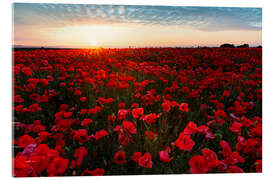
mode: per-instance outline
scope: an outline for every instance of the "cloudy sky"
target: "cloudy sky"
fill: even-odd
[[[72,4],[45,4],[15,3],[13,6],[13,15],[14,21],[13,31],[14,45],[37,46],[72,47],[80,47],[84,48],[100,46],[105,47],[123,47],[134,46],[138,47],[151,46],[217,46],[223,43],[229,43],[240,44],[247,43],[253,46],[261,45],[262,23],[262,10],[259,8],[239,8],[217,7],[182,7],[172,6],[168,7],[164,6],[128,6],[106,5],[90,5],[84,4],[80,5]]]

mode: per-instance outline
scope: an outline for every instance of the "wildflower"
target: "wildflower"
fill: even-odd
[[[185,135],[184,133],[180,133],[180,134],[175,143],[176,146],[181,150],[187,151],[191,151],[193,147],[195,144],[195,142],[191,139],[190,135]]]
[[[68,166],[69,160],[67,159],[65,159],[61,157],[56,157],[48,164],[47,168],[47,172],[49,175],[50,176],[58,175],[62,175],[66,170]]]
[[[197,126],[194,122],[190,121],[187,125],[185,129],[184,130],[185,135],[186,134],[191,134],[189,135],[196,133],[197,131]]]
[[[136,108],[132,110],[132,114],[133,118],[137,119],[138,118],[142,115],[143,115],[144,111],[143,112],[143,108]]]
[[[145,153],[144,155],[139,158],[138,162],[139,166],[146,168],[152,168],[152,162],[150,153]]]
[[[76,140],[80,142],[80,143],[84,143],[88,141],[90,138],[88,135],[86,130],[85,129],[81,129],[77,131],[76,130],[74,137],[73,135],[74,140]]]
[[[122,164],[126,163],[126,155],[124,151],[118,151],[114,156],[114,162],[119,165]]]
[[[85,126],[92,123],[94,121],[90,120],[92,119],[87,118],[83,119],[83,121],[81,122],[81,126]]]
[[[76,149],[74,155],[75,158],[77,158],[76,165],[77,166],[79,167],[81,164],[83,160],[83,157],[86,156],[87,156],[88,152],[88,150],[84,147],[80,147]]]
[[[133,123],[129,121],[123,121],[122,124],[123,124],[123,128],[127,130],[130,134],[136,134],[136,122]]]
[[[203,149],[202,148],[202,152],[203,156],[205,159],[208,169],[210,170],[216,167],[220,164],[220,162],[217,158],[217,157],[216,153],[211,150],[207,148]]]
[[[105,130],[101,130],[97,132],[96,132],[95,136],[94,134],[95,142],[104,137],[108,135],[108,132]]]
[[[131,158],[133,161],[138,163],[139,159],[142,155],[142,153],[140,152],[136,152],[132,155],[134,156],[131,156]]]
[[[208,172],[207,164],[204,157],[199,155],[195,155],[197,156],[193,156],[189,161],[190,169],[191,173],[195,174],[204,173]]]
[[[167,150],[163,151],[160,151],[159,154],[160,161],[167,163],[168,163],[173,159],[171,158],[170,158]]]
[[[188,112],[189,111],[188,104],[186,103],[181,103],[179,107],[179,111],[180,110],[184,112]]]
[[[18,141],[18,145],[20,148],[24,148],[28,146],[30,144],[31,144],[35,143],[35,139],[28,135],[24,135],[20,137]]]

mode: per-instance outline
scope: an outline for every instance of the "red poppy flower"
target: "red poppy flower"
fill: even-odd
[[[139,104],[137,103],[133,103],[131,106],[131,108],[138,108],[139,106]]]
[[[116,117],[113,113],[112,115],[109,115],[108,118],[109,121],[114,122],[116,121]]]
[[[197,156],[193,156],[189,161],[190,169],[191,173],[195,174],[204,173],[208,172],[207,164],[204,157],[199,155],[195,155]]]
[[[120,102],[119,107],[123,109],[124,107],[125,109],[125,103],[121,103]]]
[[[72,116],[72,112],[64,112],[63,115],[65,118],[68,118]]]
[[[132,114],[133,118],[137,119],[138,118],[142,115],[143,115],[144,111],[143,108],[136,108],[132,110]]]
[[[166,100],[164,100],[164,102],[162,104],[162,108],[165,112],[169,112],[171,108],[171,102]]]
[[[145,115],[140,118],[145,121],[147,124],[151,124],[156,122],[156,119],[160,116],[155,114],[156,113],[150,113],[152,114]]]
[[[231,130],[233,132],[238,134],[239,136],[241,133],[241,127],[244,126],[240,123],[236,122],[234,122],[230,128],[229,126],[229,130]]]
[[[180,150],[191,151],[192,149],[195,144],[195,142],[191,139],[190,135],[185,135],[184,133],[180,133],[180,134],[178,138],[175,143],[175,144]]]
[[[67,159],[65,159],[61,157],[56,157],[52,160],[53,161],[49,163],[47,167],[47,172],[49,175],[50,176],[58,175],[62,175],[66,170],[68,166],[69,160]]]
[[[129,136],[124,134],[125,133],[119,132],[118,135],[118,144],[120,145],[124,145],[124,146],[128,145],[130,141],[130,137]]]
[[[197,129],[199,133],[201,133],[206,134],[208,131],[209,129],[210,128],[204,125],[202,125],[197,128]]]
[[[158,137],[158,133],[155,133],[150,130],[146,131],[145,131],[144,135],[146,135],[144,136],[152,141],[156,138]]]
[[[32,167],[27,163],[27,157],[25,156],[17,156],[17,157],[13,159],[13,175],[16,177],[24,177],[33,176],[34,174]]]
[[[82,94],[81,90],[77,89],[76,91],[75,89],[74,95],[82,95]]]
[[[22,95],[15,95],[14,98],[14,102],[19,103],[23,103],[24,101],[24,99],[20,96]]]
[[[34,172],[40,175],[41,172],[45,170],[48,165],[49,161],[49,157],[47,156],[40,156],[32,155],[34,156],[29,156],[29,158],[27,162],[29,162],[29,164],[33,169]]]
[[[215,111],[215,115],[217,119],[218,118],[225,119],[227,116],[226,112],[225,112],[222,110],[219,110]]]
[[[104,137],[108,135],[108,132],[105,130],[101,130],[97,132],[96,132],[95,136],[94,134],[95,142]]]
[[[145,153],[144,155],[139,158],[138,162],[139,166],[146,168],[152,168],[152,162],[150,153]]]
[[[40,84],[41,82],[43,86],[47,86],[48,84],[48,80],[46,79],[40,79]]]
[[[82,172],[81,176],[83,176],[87,173],[91,174],[93,176],[103,176],[105,172],[104,169],[97,168],[92,171],[90,171],[87,169]]]
[[[73,159],[70,164],[70,168],[73,169],[76,167],[76,163]]]
[[[227,164],[233,165],[237,163],[244,163],[245,161],[245,159],[241,156],[240,156],[238,152],[234,152],[230,154],[231,155],[222,161]]]
[[[58,151],[54,149],[50,149],[47,153],[47,156],[51,159],[56,158],[54,157],[59,157],[59,152]]]
[[[179,107],[179,111],[180,110],[184,112],[188,112],[189,111],[188,104],[186,103],[181,103]]]
[[[70,107],[66,104],[61,104],[59,107],[59,109],[60,111],[64,111],[68,108]]]
[[[126,119],[127,113],[128,115],[128,110],[122,109],[121,108],[118,112],[117,117],[118,120],[122,120]]]
[[[87,155],[88,154],[88,150],[84,147],[80,147],[76,149],[74,155],[75,158],[77,158],[76,164],[78,168],[80,166],[83,160],[83,157]]]
[[[119,165],[122,164],[126,163],[126,155],[124,151],[118,151],[114,156],[114,162]]]
[[[35,139],[28,135],[24,135],[20,137],[17,143],[20,148],[24,148],[28,146],[30,144],[31,144],[35,143]]]
[[[220,145],[222,149],[222,153],[223,157],[227,157],[231,155],[232,151],[230,146],[226,141],[222,140],[220,141]]]
[[[50,149],[47,144],[42,144],[38,145],[38,146],[35,150],[38,155],[43,156],[47,156],[47,152],[48,153]]]
[[[102,110],[102,108],[98,106],[96,106],[93,108],[88,110],[88,114],[96,114]]]
[[[122,124],[124,129],[125,129],[131,134],[136,134],[136,122],[133,123],[129,121],[123,121]]]
[[[203,156],[205,159],[208,169],[210,170],[216,167],[220,164],[220,162],[217,158],[216,153],[211,150],[207,148],[203,149],[202,148],[202,152]]]
[[[132,155],[134,156],[131,156],[131,158],[134,162],[138,162],[140,157],[142,156],[142,153],[140,152],[136,152]]]
[[[29,106],[29,112],[35,112],[40,111],[43,109],[38,105],[40,104],[33,104]]]
[[[102,105],[106,104],[111,103],[114,101],[113,98],[103,99],[105,98],[99,97],[97,101],[99,103]]]
[[[68,131],[69,130],[71,125],[73,124],[73,120],[71,119],[62,119],[57,122],[57,126],[58,130],[64,131]]]
[[[197,131],[197,126],[194,122],[190,121],[187,125],[185,129],[184,130],[185,135],[186,134],[191,134],[189,135],[196,133]]]
[[[84,102],[88,99],[85,97],[81,97],[80,100],[82,102]]]
[[[46,131],[43,131],[39,133],[38,136],[39,136],[37,141],[38,143],[39,144],[45,141],[46,141],[50,134],[50,133]]]
[[[28,67],[23,67],[23,68],[21,72],[28,76],[32,76],[32,70]]]
[[[225,89],[222,96],[227,97],[230,95],[230,91],[226,90]]]
[[[159,154],[160,161],[167,163],[168,163],[173,159],[171,158],[170,158],[167,150],[163,151],[160,151]]]
[[[74,137],[73,135],[74,140],[76,140],[80,142],[80,143],[84,143],[88,141],[90,138],[88,135],[86,130],[85,129],[81,129],[77,131],[76,130]]]
[[[81,109],[80,114],[85,114],[87,111],[87,109]]]
[[[85,118],[81,123],[81,126],[84,126],[92,123],[93,121],[90,119],[89,118]]]

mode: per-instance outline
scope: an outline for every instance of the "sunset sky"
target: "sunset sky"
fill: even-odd
[[[232,43],[236,45],[247,43],[251,46],[261,45],[262,37],[262,10],[259,8],[239,8],[217,7],[183,7],[172,6],[168,7],[164,6],[129,6],[107,5],[89,5],[85,4],[81,5],[73,4],[43,4],[15,3],[13,6],[13,16],[14,20],[13,33],[13,45],[35,46],[56,47],[89,48],[94,47],[115,47],[119,48],[123,47],[170,46],[182,46],[186,47],[195,46],[218,46],[223,43]]]

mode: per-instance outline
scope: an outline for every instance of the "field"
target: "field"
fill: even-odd
[[[13,175],[19,177],[32,176],[134,175],[151,174],[225,173],[262,172],[262,48],[143,48],[129,49],[94,49],[52,50],[42,49],[27,51],[13,51]]]

